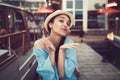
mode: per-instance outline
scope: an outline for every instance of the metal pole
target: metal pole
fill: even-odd
[[[8,45],[9,43],[8,48],[9,52],[8,56],[12,55],[11,52],[11,43],[10,36],[8,36]]]
[[[25,36],[26,32],[24,33],[23,34],[23,38],[22,42],[23,40],[22,45],[22,50],[24,54],[25,50],[24,52],[25,48],[24,50],[25,47]]]

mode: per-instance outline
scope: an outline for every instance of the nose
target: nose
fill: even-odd
[[[67,22],[64,22],[64,26],[67,27],[68,27],[68,26]]]

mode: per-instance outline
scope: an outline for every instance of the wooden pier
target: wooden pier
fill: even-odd
[[[100,55],[88,45],[85,43],[80,43],[79,47],[77,49],[77,62],[78,60],[77,68],[78,72],[79,70],[80,76],[79,80],[120,80],[120,71],[111,64],[112,63],[106,62],[102,62],[102,58],[103,59],[101,55]]]

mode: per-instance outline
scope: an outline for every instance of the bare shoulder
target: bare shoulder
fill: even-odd
[[[34,42],[34,47],[39,48],[45,48],[45,39],[47,38],[41,38],[43,39],[39,39]]]

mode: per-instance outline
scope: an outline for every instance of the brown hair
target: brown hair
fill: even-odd
[[[62,37],[62,38],[59,44],[56,48],[55,55],[55,59],[56,65],[58,63],[58,59],[59,49],[61,45],[63,45],[66,38],[67,37]]]

